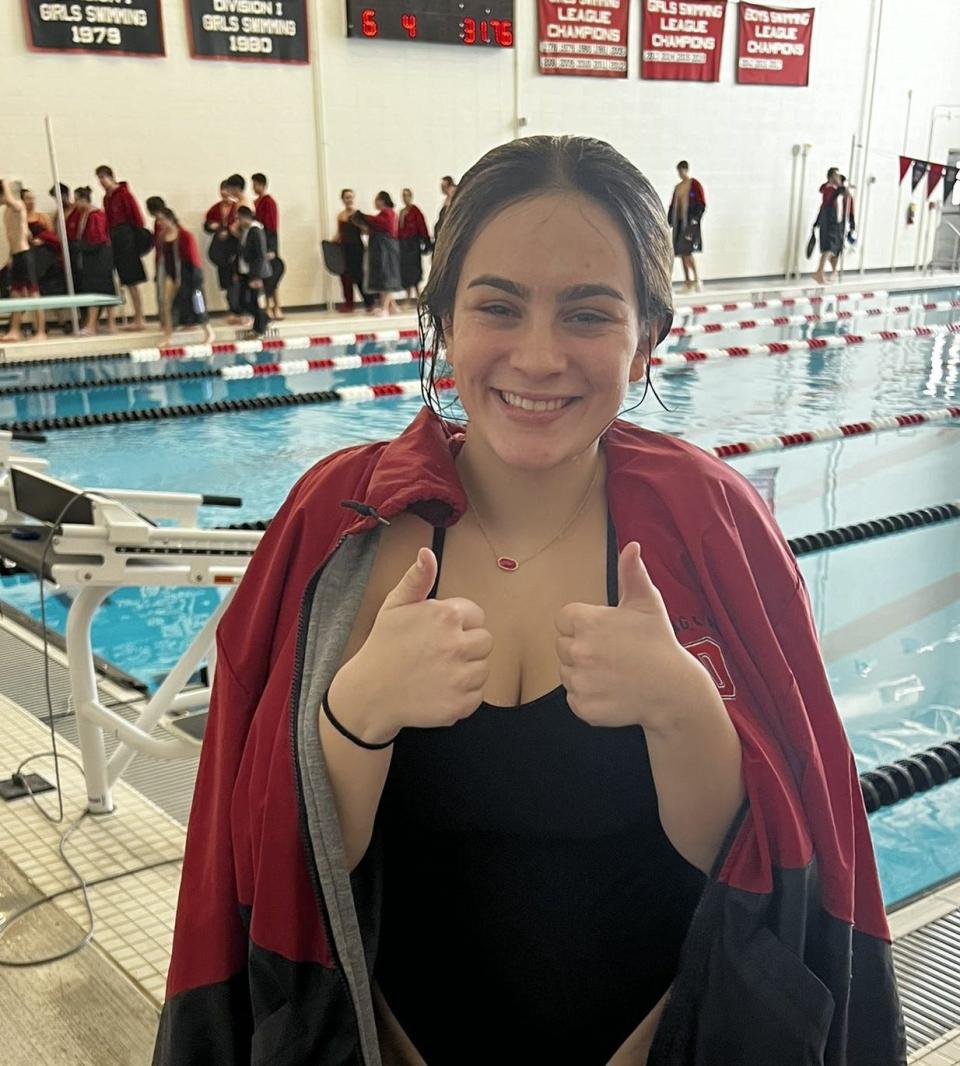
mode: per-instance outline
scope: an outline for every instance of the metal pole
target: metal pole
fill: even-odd
[[[323,93],[322,67],[320,62],[321,48],[321,8],[318,4],[312,11],[313,17],[309,20],[312,26],[311,37],[311,76],[314,125],[314,138],[321,235],[327,232],[327,224],[326,213],[329,209],[326,146],[326,126]],[[330,277],[324,268],[319,271],[321,281],[321,302],[327,304],[331,285]]]
[[[868,159],[872,130],[872,125],[874,113],[875,93],[879,62],[884,0],[879,0],[879,6],[877,14],[875,39],[872,51],[873,65],[867,110],[866,131],[864,135],[863,148],[856,182],[858,190],[866,186],[869,163]]]
[[[890,271],[894,274],[896,267],[896,256],[898,237],[898,228],[900,224],[900,215],[903,180],[901,177],[898,187],[891,250],[891,260]],[[906,157],[909,127],[912,104],[912,88],[908,92],[908,99],[902,150],[902,154]]]
[[[865,271],[865,242],[870,192],[872,186],[876,180],[875,176],[871,175],[866,178],[863,204],[860,221],[859,232],[860,236],[859,243],[859,272],[862,276]]]
[[[44,122],[54,186],[56,193],[58,231],[61,243],[67,292],[72,299],[76,295],[75,291],[71,259],[65,224],[65,219],[60,191],[60,178],[54,143],[51,115],[45,115]],[[70,311],[73,334],[77,335],[79,331],[79,321],[77,307],[72,305]]]
[[[803,199],[805,184],[806,162],[808,153],[812,145],[803,143],[801,153],[801,166],[798,201],[797,206],[797,223],[794,250],[794,273],[799,280],[800,274],[800,254],[803,230],[800,220],[802,215]]]
[[[785,282],[790,281],[792,269],[792,257],[794,245],[794,230],[796,222],[796,212],[795,203],[798,156],[800,152],[800,145],[795,143],[792,147],[792,161],[790,194],[788,214],[788,229],[785,259]]]

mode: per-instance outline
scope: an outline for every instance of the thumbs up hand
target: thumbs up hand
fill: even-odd
[[[472,714],[480,704],[489,673],[489,660],[494,640],[485,627],[484,613],[476,603],[464,598],[428,599],[438,571],[436,555],[426,547],[420,549],[416,560],[384,600],[367,639],[355,656],[339,670],[330,691],[330,703],[336,712],[338,705],[354,708],[348,727],[369,742],[387,741],[405,727],[446,727]]]
[[[566,689],[569,706],[574,713],[592,725],[613,727],[639,725],[649,729],[665,728],[677,712],[686,713],[707,697],[716,700],[716,688],[705,668],[677,642],[661,595],[648,574],[636,541],[624,547],[618,565],[620,600],[616,608],[582,604],[568,604],[556,615],[557,647],[561,681]]]

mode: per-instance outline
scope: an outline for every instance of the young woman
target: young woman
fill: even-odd
[[[672,228],[674,255],[681,258],[684,275],[684,288],[688,291],[702,291],[702,283],[698,274],[694,254],[702,251],[702,240],[701,221],[706,207],[704,191],[700,182],[690,177],[688,161],[684,160],[677,164],[678,182],[674,189],[668,214],[668,221]]]
[[[413,194],[411,189],[403,188],[402,195],[404,206],[400,212],[398,222],[398,235],[400,246],[400,263],[401,285],[406,295],[414,299],[419,298],[422,278],[422,256],[425,246],[429,246],[429,233],[425,219],[421,211],[413,202]]]
[[[214,333],[209,323],[203,290],[202,262],[196,240],[190,232],[182,226],[171,208],[164,205],[156,207],[157,236],[156,245],[158,291],[161,297],[160,309],[164,343],[170,343],[174,329],[185,329],[195,325],[202,325],[205,343],[213,343]]]
[[[231,183],[231,179],[225,179],[220,186],[220,199],[207,210],[203,229],[212,236],[208,251],[208,258],[217,267],[218,283],[230,312],[226,319],[227,324],[240,324],[243,320],[239,308],[239,303],[234,284],[236,258],[239,244],[236,232],[237,210],[240,203],[239,190]]]
[[[378,213],[374,215],[364,215],[357,210],[351,217],[352,224],[369,236],[365,265],[364,293],[378,295],[379,302],[373,313],[377,315],[398,314],[400,310],[392,293],[401,287],[400,264],[397,217],[394,203],[388,192],[380,191],[375,198],[374,205]]]
[[[342,304],[337,306],[337,311],[344,313],[351,313],[355,308],[354,289],[358,291],[367,311],[372,311],[375,298],[364,291],[364,268],[365,250],[360,229],[352,222],[357,213],[354,190],[346,188],[341,191],[342,210],[336,215],[337,230],[331,241],[341,244],[346,270],[340,277],[344,299]]]
[[[698,1066],[865,1063],[898,1066],[905,1058],[884,913],[856,773],[825,676],[800,572],[768,510],[738,473],[694,446],[616,418],[636,397],[671,319],[669,228],[651,184],[610,145],[584,137],[527,137],[492,150],[467,173],[445,219],[422,305],[425,407],[399,438],[329,455],[303,477],[271,524],[218,631],[217,675],[190,822],[174,946],[154,1066],[188,1063],[527,1064]],[[436,376],[453,373],[467,423],[448,422],[437,409]]]
[[[114,280],[114,265],[110,233],[105,212],[93,206],[91,187],[85,186],[74,189],[75,208],[67,220],[67,233],[71,246],[71,255],[79,271],[74,283],[78,292],[115,296],[117,292]],[[80,331],[81,336],[97,333],[101,307],[89,307],[84,326]],[[106,309],[106,333],[116,333],[114,305]]]
[[[37,210],[35,195],[31,190],[23,189],[22,198],[27,211],[27,221],[34,264],[40,296],[64,295],[66,291],[66,284],[60,239],[56,229],[56,222],[50,215]],[[63,310],[58,316],[63,323]]]

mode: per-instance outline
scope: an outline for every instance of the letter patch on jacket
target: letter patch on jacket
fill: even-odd
[[[704,637],[690,643],[686,643],[682,645],[703,664],[713,679],[723,700],[733,699],[737,695],[734,683],[725,661],[722,650],[718,642],[709,637]]]

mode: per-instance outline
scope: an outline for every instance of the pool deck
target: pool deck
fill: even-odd
[[[96,1048],[96,1065],[145,1066],[149,1064],[171,946],[181,866],[177,862],[91,888],[90,895],[96,918],[96,934],[92,944],[66,960],[33,969],[0,969],[0,1047],[16,1050],[17,1060],[39,1066],[70,1066],[94,1061],[90,1053]],[[116,810],[112,816],[85,820],[67,846],[69,857],[88,880],[182,855],[185,833],[182,820],[171,817],[122,780],[115,788]],[[8,913],[24,903],[72,884],[74,879],[56,854],[61,828],[44,819],[27,798],[0,807],[0,913]],[[63,897],[33,913],[2,946],[2,958],[24,959],[62,950],[81,939],[87,920],[78,892]],[[36,716],[4,696],[0,696],[0,771],[7,774],[31,753],[49,750],[49,730]],[[960,878],[890,916],[895,942],[948,914],[960,913]],[[955,1026],[916,1050],[908,1062],[928,1066],[960,1065],[960,1013]],[[67,824],[81,813],[85,803],[82,776],[66,762],[61,770]],[[77,749],[60,735],[57,746],[63,755],[78,757]],[[40,760],[35,768],[50,776],[50,760]],[[44,805],[55,814],[56,806],[48,795]]]
[[[785,284],[782,278],[762,278],[706,283],[703,292],[690,293],[674,288],[675,313],[679,314],[686,307],[708,301],[738,301],[768,299],[780,295],[803,296],[884,290],[890,292],[919,289],[960,287],[960,274],[946,272],[930,274],[898,272],[894,273],[846,274],[841,285],[817,286],[807,277]],[[134,349],[160,346],[162,335],[158,327],[142,331],[81,337],[53,334],[44,342],[27,341],[0,346],[0,363],[14,364],[52,358],[80,358],[106,354],[122,354]],[[361,311],[350,314],[308,309],[286,312],[283,320],[269,323],[267,337],[291,337],[347,331],[352,328],[364,331],[415,327],[418,321],[412,308],[405,308],[399,316],[379,317]],[[234,341],[248,336],[247,332],[224,323],[220,314],[216,312],[211,319],[217,342]],[[201,329],[193,328],[174,334],[173,344],[193,344],[202,342]]]

